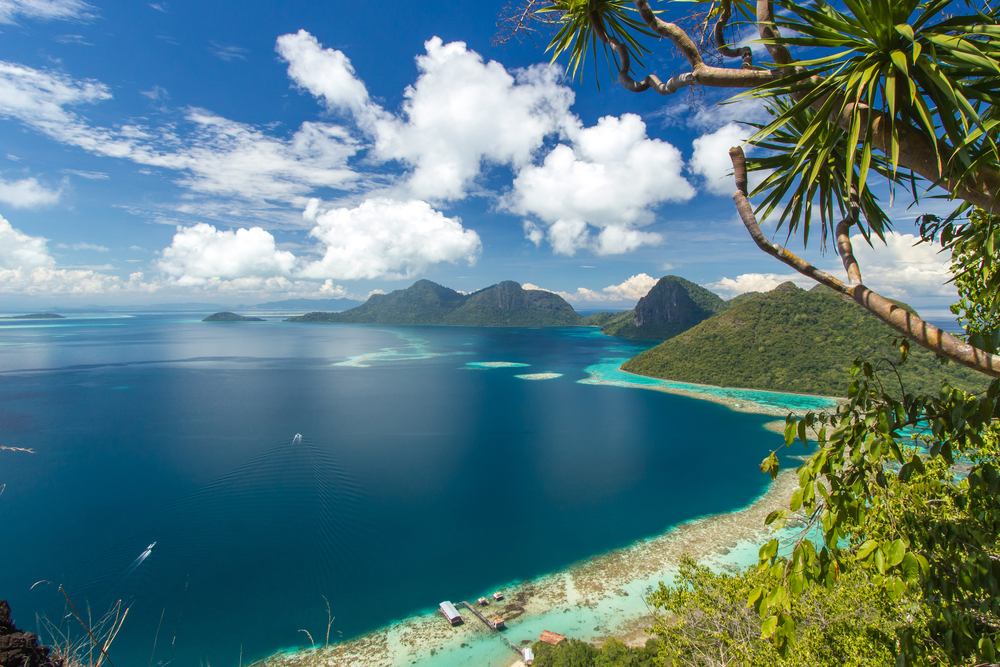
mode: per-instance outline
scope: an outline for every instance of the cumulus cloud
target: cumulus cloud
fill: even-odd
[[[258,227],[231,231],[219,230],[205,222],[189,227],[179,227],[170,246],[164,249],[156,265],[159,270],[171,277],[175,278],[180,285],[202,285],[209,281],[224,280],[251,281],[255,284],[263,284],[268,278],[291,275],[297,260],[291,252],[278,250],[273,235]]]
[[[46,239],[28,235],[15,228],[4,218],[0,216],[0,293],[15,293],[29,295],[57,295],[90,294],[141,288],[142,273],[133,274],[128,282],[91,270],[69,269],[56,268],[55,261],[49,253]]]
[[[15,208],[27,209],[51,205],[57,203],[61,195],[59,191],[49,189],[39,183],[34,177],[13,181],[6,181],[0,177],[0,202],[7,204]]]
[[[483,246],[476,231],[464,229],[459,218],[448,218],[421,200],[399,201],[376,197],[353,208],[338,208],[315,214],[316,225],[310,233],[325,247],[323,258],[305,266],[301,272],[302,277],[341,279],[408,278],[424,272],[436,263],[465,261],[474,265]]]
[[[511,74],[495,60],[485,63],[480,55],[468,50],[463,42],[444,43],[436,37],[425,43],[426,54],[416,58],[420,74],[415,84],[406,89],[401,118],[384,116],[375,122],[376,150],[382,160],[398,160],[414,168],[405,183],[409,195],[421,199],[454,199],[463,198],[484,164],[510,164],[516,167],[526,164],[548,135],[558,131],[573,119],[568,110],[573,101],[573,91],[558,84],[558,73],[554,68],[534,67]]]
[[[948,253],[941,253],[942,247],[937,243],[916,244],[921,240],[916,235],[891,232],[886,235],[886,245],[873,238],[874,247],[869,246],[861,235],[852,236],[852,240],[856,258],[861,268],[864,284],[885,296],[905,301],[909,299],[919,300],[930,297],[945,297],[958,298],[954,284],[946,284],[951,277],[950,271],[951,261]],[[842,272],[842,265],[838,263],[838,268]]]
[[[619,118],[609,116],[600,119],[596,126],[586,128],[576,125],[567,130],[573,146],[561,144],[548,153],[541,165],[527,165],[520,171],[503,203],[508,210],[523,215],[534,215],[547,225],[546,237],[556,253],[570,255],[587,246],[599,254],[617,254],[663,241],[660,235],[635,229],[653,222],[652,207],[667,202],[684,202],[694,196],[695,191],[681,174],[683,162],[679,151],[668,143],[646,137],[646,126],[637,115],[626,114]],[[540,228],[536,225],[525,229],[527,237],[538,244]],[[590,225],[601,229],[596,238],[591,238]]]
[[[772,290],[780,284],[790,281],[805,289],[809,289],[814,286],[815,282],[798,273],[779,274],[771,273],[746,273],[733,278],[725,277],[716,282],[705,285],[706,288],[718,293],[727,298],[731,298],[747,292],[766,292]]]
[[[0,0],[0,23],[13,24],[19,16],[30,19],[45,20],[61,20],[84,19],[89,18],[93,7],[80,0]]]
[[[369,108],[369,95],[365,84],[357,78],[351,62],[341,51],[330,48],[324,49],[317,39],[304,29],[295,34],[280,35],[276,43],[276,51],[288,64],[288,76],[301,88],[322,99],[328,108],[350,111],[361,117],[367,116]]]
[[[522,287],[527,290],[539,290],[551,292],[557,294],[566,300],[577,303],[590,302],[634,302],[645,296],[656,283],[656,279],[644,273],[633,276],[619,284],[606,287],[600,292],[579,286],[575,292],[569,292],[550,290],[527,282]]]
[[[607,293],[612,300],[635,301],[645,296],[656,283],[656,279],[644,273],[640,273],[631,277],[618,285],[614,285],[604,288],[603,292]]]

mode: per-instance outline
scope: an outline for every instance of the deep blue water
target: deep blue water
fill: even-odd
[[[0,445],[32,448],[36,454],[0,451],[0,519],[6,539],[0,550],[0,598],[9,598],[19,625],[33,627],[36,612],[58,621],[64,613],[55,584],[31,585],[41,579],[63,584],[79,609],[89,604],[97,616],[121,598],[133,606],[110,655],[120,665],[169,661],[179,666],[236,664],[283,648],[308,643],[300,627],[320,637],[326,625],[325,594],[336,617],[333,630],[352,637],[450,599],[466,599],[658,533],[683,520],[744,506],[766,488],[757,464],[781,439],[760,427],[768,418],[734,412],[710,402],[641,389],[585,384],[587,369],[605,359],[630,357],[649,345],[605,337],[591,329],[545,328],[388,327],[281,323],[207,324],[175,314],[0,325]],[[529,367],[475,368],[476,362],[518,362]],[[548,372],[562,374],[550,380],[520,380],[517,375]],[[132,570],[135,561],[154,540],[157,546]]]

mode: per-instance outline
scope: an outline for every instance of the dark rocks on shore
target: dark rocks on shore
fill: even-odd
[[[0,600],[0,664],[4,667],[63,667],[63,660],[50,656],[50,648],[38,646],[37,637],[34,633],[19,631],[11,619],[11,611],[7,600]]]

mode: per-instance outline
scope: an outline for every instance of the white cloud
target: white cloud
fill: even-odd
[[[525,236],[529,240],[538,248],[545,237],[545,232],[538,225],[531,221],[525,220],[522,224]]]
[[[0,216],[0,267],[10,270],[15,269],[28,270],[41,267],[51,267],[55,262],[48,252],[46,239],[27,235],[14,228],[7,220]]]
[[[24,209],[52,205],[58,202],[61,192],[49,189],[39,183],[34,177],[13,181],[6,181],[0,178],[0,201],[13,207]]]
[[[942,247],[937,243],[916,244],[920,238],[914,235],[891,232],[886,235],[886,245],[882,245],[878,239],[873,237],[874,247],[870,247],[861,235],[852,236],[852,240],[856,258],[861,269],[864,284],[885,296],[905,301],[909,299],[919,300],[930,297],[946,297],[957,298],[957,292],[953,284],[946,284],[951,277],[950,270],[951,262],[949,253],[941,253]],[[843,273],[842,264],[838,263],[839,270]]]
[[[790,281],[805,289],[809,289],[817,284],[814,281],[798,273],[781,274],[767,273],[748,273],[739,275],[734,279],[725,277],[716,282],[705,285],[707,289],[720,293],[724,297],[731,298],[747,292],[769,292],[782,283]]]
[[[423,273],[436,263],[465,261],[474,264],[483,247],[476,231],[464,229],[459,218],[447,218],[425,202],[417,200],[403,202],[378,198],[369,200],[352,209],[339,208],[315,214],[316,227],[309,233],[326,246],[323,258],[308,265],[301,271],[301,277],[342,279],[407,278]]]
[[[383,117],[375,122],[376,152],[384,160],[396,159],[414,167],[406,183],[410,196],[425,199],[456,199],[464,197],[484,164],[510,164],[516,167],[527,164],[546,136],[558,131],[574,119],[568,110],[573,101],[573,91],[559,84],[557,69],[538,66],[516,72],[514,77],[495,61],[484,63],[482,57],[459,42],[444,44],[436,37],[425,43],[426,54],[416,58],[420,75],[415,84],[406,89],[401,118]]]
[[[246,54],[250,52],[248,49],[232,45],[223,45],[212,41],[210,43],[212,48],[210,49],[213,54],[225,62],[232,62],[235,60],[246,60]]]
[[[736,189],[731,158],[728,150],[735,146],[744,146],[745,155],[753,153],[753,147],[743,145],[754,133],[755,129],[732,121],[713,132],[704,134],[692,141],[693,152],[690,164],[691,171],[703,177],[708,191],[716,195],[731,196]],[[769,171],[753,171],[748,174],[748,186],[751,193],[767,176]]]
[[[258,227],[231,231],[219,230],[205,223],[200,223],[190,227],[179,227],[170,246],[163,250],[160,258],[155,264],[160,271],[175,279],[180,286],[203,285],[212,281],[231,280],[233,285],[263,285],[270,278],[287,276],[292,273],[297,260],[291,252],[277,250],[273,235]]]
[[[551,290],[529,283],[522,284],[523,289],[530,290],[539,290],[551,292],[560,296],[567,301],[578,303],[607,302],[634,302],[645,296],[656,283],[656,279],[644,273],[633,276],[620,284],[606,287],[600,292],[579,286],[574,293]]]
[[[695,191],[680,173],[683,165],[680,152],[668,143],[646,137],[646,126],[637,115],[626,114],[619,118],[609,116],[600,119],[597,125],[589,128],[573,127],[566,131],[574,146],[559,145],[548,154],[541,165],[528,165],[520,171],[503,203],[508,210],[523,215],[535,215],[548,225],[547,237],[556,253],[572,255],[577,249],[589,247],[599,254],[615,254],[630,251],[641,245],[655,245],[663,240],[660,235],[635,229],[654,221],[652,207],[667,202],[683,202],[694,196]],[[591,225],[602,229],[596,239],[592,239],[587,228]]]
[[[111,130],[90,126],[69,107],[111,99],[109,88],[98,82],[73,80],[63,74],[0,62],[0,115],[14,118],[55,140],[96,154],[127,159],[142,165],[161,167],[183,173],[178,182],[194,191],[215,196],[234,196],[260,203],[275,201],[303,205],[308,194],[318,187],[348,188],[358,176],[345,163],[357,151],[357,143],[343,127],[326,123],[306,122],[287,140],[270,136],[253,126],[229,120],[199,109],[188,109],[185,117],[187,134],[177,134],[172,124],[156,130],[134,125],[122,125]]]
[[[636,301],[646,295],[658,280],[644,273],[640,273],[631,277],[618,285],[614,285],[604,288],[604,292],[608,294],[611,300]]]
[[[56,20],[87,19],[93,7],[80,0],[0,0],[0,23],[12,24],[19,15],[30,19],[49,20]]]
[[[141,288],[142,274],[133,274],[128,282],[91,270],[69,269],[59,269],[55,267],[55,261],[48,252],[46,239],[25,234],[15,228],[4,218],[0,216],[0,293],[13,293],[29,295],[91,294]]]
[[[357,78],[350,60],[340,51],[322,47],[314,36],[303,29],[295,34],[280,35],[276,43],[276,51],[288,64],[288,76],[299,86],[318,98],[322,98],[328,108],[349,111],[364,117],[369,107],[369,95],[364,83]]]
[[[105,246],[101,245],[84,242],[72,244],[72,249],[77,250],[91,250],[99,252],[108,252],[109,248]]]

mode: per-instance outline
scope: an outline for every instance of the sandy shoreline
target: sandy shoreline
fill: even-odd
[[[739,569],[756,562],[759,545],[772,533],[763,521],[773,509],[786,508],[799,481],[794,471],[785,469],[747,508],[693,519],[672,528],[661,535],[575,563],[566,569],[505,587],[506,600],[484,610],[489,618],[502,617],[507,621],[506,637],[519,646],[532,643],[544,628],[597,644],[613,636],[635,645],[644,643],[652,618],[644,597],[662,581],[670,583],[683,555],[718,569]],[[517,655],[466,609],[460,607],[465,623],[453,628],[436,612],[417,615],[354,639],[327,647],[279,653],[255,664],[259,666],[288,667],[336,666],[393,667],[408,665],[447,667],[474,664],[484,667],[512,667],[518,664]],[[785,415],[804,411],[758,403],[754,401],[680,387],[628,383],[629,387],[655,390],[718,403],[736,411],[782,417],[764,425],[768,430],[783,433]],[[812,397],[835,401],[830,397]]]
[[[671,582],[683,554],[719,569],[736,569],[756,561],[757,547],[770,533],[763,520],[774,509],[786,507],[797,485],[797,474],[786,469],[770,484],[766,492],[747,507],[739,510],[690,520],[656,537],[581,561],[563,570],[505,588],[506,601],[490,606],[487,616],[501,616],[508,620],[507,637],[519,645],[535,641],[541,629],[549,629],[597,643],[613,636],[637,645],[643,643],[653,620],[644,602],[645,595],[661,581]],[[327,647],[278,654],[254,664],[278,667],[330,666],[393,667],[407,665],[454,666],[473,663],[485,667],[503,667],[515,664],[517,655],[463,607],[464,625],[452,628],[436,612],[415,616],[363,636]]]

